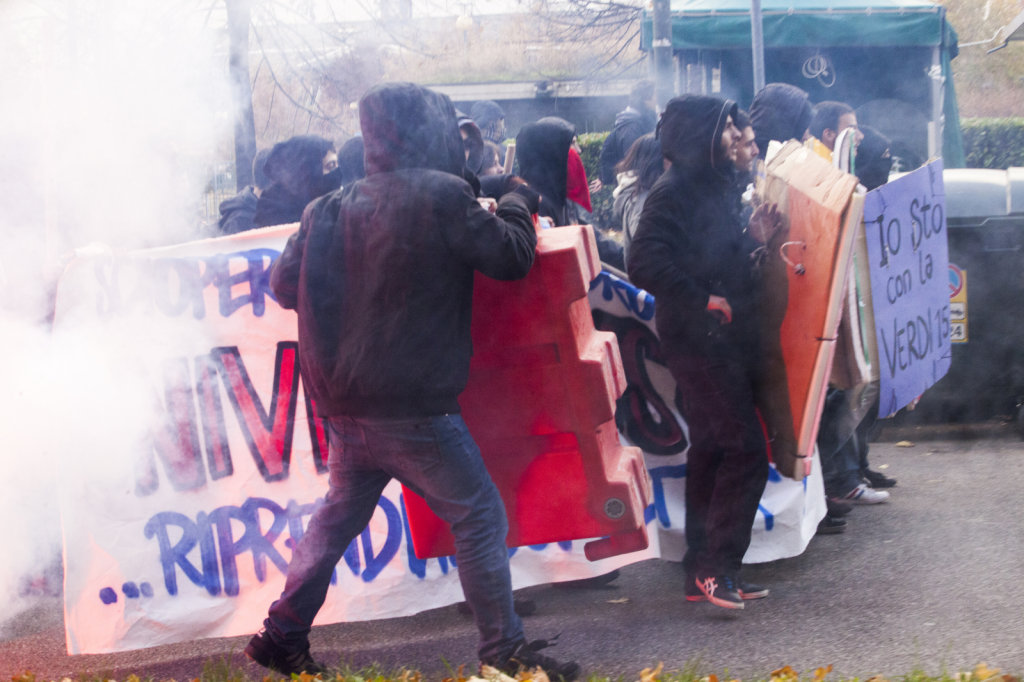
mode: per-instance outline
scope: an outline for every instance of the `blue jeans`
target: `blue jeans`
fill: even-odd
[[[826,495],[830,497],[841,498],[856,488],[860,483],[860,449],[857,437],[857,423],[846,391],[835,389],[829,389],[822,414],[817,441]]]
[[[524,638],[521,621],[514,610],[506,537],[508,525],[503,502],[483,462],[479,450],[460,415],[445,415],[432,417],[402,418],[329,418],[329,488],[323,505],[315,512],[295,550],[281,597],[273,603],[264,624],[273,641],[289,649],[306,648],[313,619],[325,600],[331,576],[349,543],[365,528],[386,485],[393,477],[421,496],[441,519],[449,524],[454,535],[459,579],[480,633],[479,659],[488,663],[501,663]]]

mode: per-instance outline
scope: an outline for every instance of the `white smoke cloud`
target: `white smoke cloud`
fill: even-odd
[[[49,324],[59,272],[78,248],[98,242],[116,250],[187,241],[200,235],[200,201],[218,151],[231,148],[226,53],[215,49],[223,33],[209,22],[224,10],[215,0],[173,0],[161,3],[114,0],[97,2],[9,0],[0,4],[0,70],[5,84],[0,99],[0,333],[0,382],[5,387],[4,416],[0,421],[0,470],[4,471],[0,513],[10,530],[4,562],[0,562],[0,601],[14,604],[60,550],[57,475],[72,485],[86,485],[84,477],[121,471],[145,427],[150,403],[124,398],[147,392],[139,376],[123,360],[132,341],[66,325],[50,332]],[[138,420],[137,430],[112,428],[112,420]]]

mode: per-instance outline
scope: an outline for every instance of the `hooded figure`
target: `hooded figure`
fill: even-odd
[[[508,526],[500,496],[460,415],[458,399],[467,382],[471,352],[470,326],[475,272],[503,281],[524,277],[532,267],[537,239],[530,216],[536,209],[537,195],[524,187],[501,196],[494,214],[482,206],[463,175],[465,155],[453,107],[448,97],[412,83],[384,83],[371,88],[358,103],[365,150],[366,178],[312,202],[271,271],[271,287],[280,305],[298,312],[298,338],[303,386],[329,427],[329,491],[295,550],[282,596],[272,605],[262,631],[251,639],[245,652],[257,662],[285,674],[322,671],[309,654],[308,632],[327,592],[332,573],[349,544],[365,527],[392,477],[419,493],[454,532],[460,583],[479,627],[479,661],[510,673],[539,665],[551,678],[573,679],[580,671],[575,663],[558,663],[524,640],[522,624],[514,609],[505,537]]]
[[[632,282],[656,295],[659,305],[656,323],[662,347],[688,354],[726,354],[748,358],[757,336],[753,315],[753,288],[747,255],[758,246],[745,235],[734,205],[733,187],[734,169],[731,161],[724,157],[720,142],[728,119],[738,111],[734,102],[711,97],[686,95],[669,101],[656,131],[663,154],[672,164],[658,180],[645,201],[627,265]],[[706,309],[710,293],[725,297],[733,308],[733,323],[724,326]]]
[[[271,184],[260,195],[254,220],[259,227],[297,222],[301,217],[303,210],[310,201],[340,187],[340,172],[336,169],[325,175],[323,161],[325,156],[334,150],[333,142],[318,136],[309,135],[294,137],[274,145],[264,165],[264,171]]]
[[[254,158],[252,166],[253,176],[253,185],[248,186],[236,195],[222,202],[219,207],[220,215],[218,227],[221,234],[232,234],[256,228],[254,217],[257,210],[259,196],[270,183],[264,171],[264,166],[271,150],[266,148],[258,151]]]
[[[365,176],[364,153],[364,143],[361,135],[357,135],[344,142],[338,153],[338,167],[340,171],[340,182],[342,187],[351,184]]]
[[[560,117],[544,117],[535,122],[524,125],[516,139],[516,152],[520,175],[542,197],[538,215],[550,217],[556,227],[573,224],[576,216],[567,203],[569,150],[576,133],[573,125]]]
[[[860,182],[869,190],[873,190],[887,182],[893,164],[893,160],[890,148],[892,142],[877,130],[869,126],[863,125],[859,127],[864,137],[857,148],[855,160],[855,172]]]
[[[711,97],[684,95],[668,102],[657,131],[663,153],[673,164],[656,182],[644,204],[626,264],[632,282],[653,294],[656,300],[655,321],[663,355],[677,385],[680,411],[689,427],[686,487],[686,554],[683,561],[688,601],[708,600],[720,607],[743,608],[743,600],[767,596],[768,590],[739,580],[742,558],[749,545],[752,526],[769,471],[765,441],[755,405],[758,362],[756,284],[749,255],[757,245],[745,232],[733,208],[732,163],[740,134],[733,123],[737,110],[735,103]]]
[[[770,83],[757,93],[751,105],[749,112],[755,134],[755,138],[761,160],[765,158],[769,141],[774,140],[784,142],[790,139],[803,140],[812,120],[813,110],[808,94],[803,90],[795,86],[783,83]]]
[[[657,115],[649,105],[655,95],[655,84],[651,81],[645,80],[636,84],[632,89],[628,106],[616,115],[613,129],[603,143],[599,160],[599,175],[602,183],[612,186],[617,182],[615,166],[623,159],[634,142],[643,135],[653,131],[657,122]]]
[[[484,138],[500,145],[503,141],[505,129],[505,112],[496,102],[489,100],[483,100],[473,104],[469,111],[469,115],[480,129]]]
[[[466,157],[465,165],[475,176],[480,174],[483,159],[484,145],[484,140],[480,129],[472,118],[461,112],[456,110],[457,121],[463,140]]]

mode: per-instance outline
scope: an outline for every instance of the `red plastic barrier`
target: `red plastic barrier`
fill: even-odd
[[[591,227],[573,226],[540,231],[535,266],[524,280],[501,283],[478,274],[475,283],[472,330],[474,346],[469,382],[460,399],[463,415],[505,503],[510,527],[507,543],[510,547],[598,537],[585,545],[586,556],[592,560],[646,548],[648,543],[643,512],[652,500],[650,483],[640,449],[621,445],[614,421],[614,402],[627,386],[614,334],[595,330],[587,297],[588,285],[601,268]],[[430,511],[423,499],[406,489],[404,495],[415,553],[421,558],[454,554],[453,539],[446,525]]]

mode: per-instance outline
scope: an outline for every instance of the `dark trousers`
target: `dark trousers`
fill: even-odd
[[[679,390],[679,406],[689,432],[686,472],[686,534],[687,549],[682,563],[688,575],[737,575],[750,542],[752,527],[769,472],[769,465],[764,434],[754,403],[754,369],[740,360],[730,358],[678,357],[669,359],[668,364]]]

